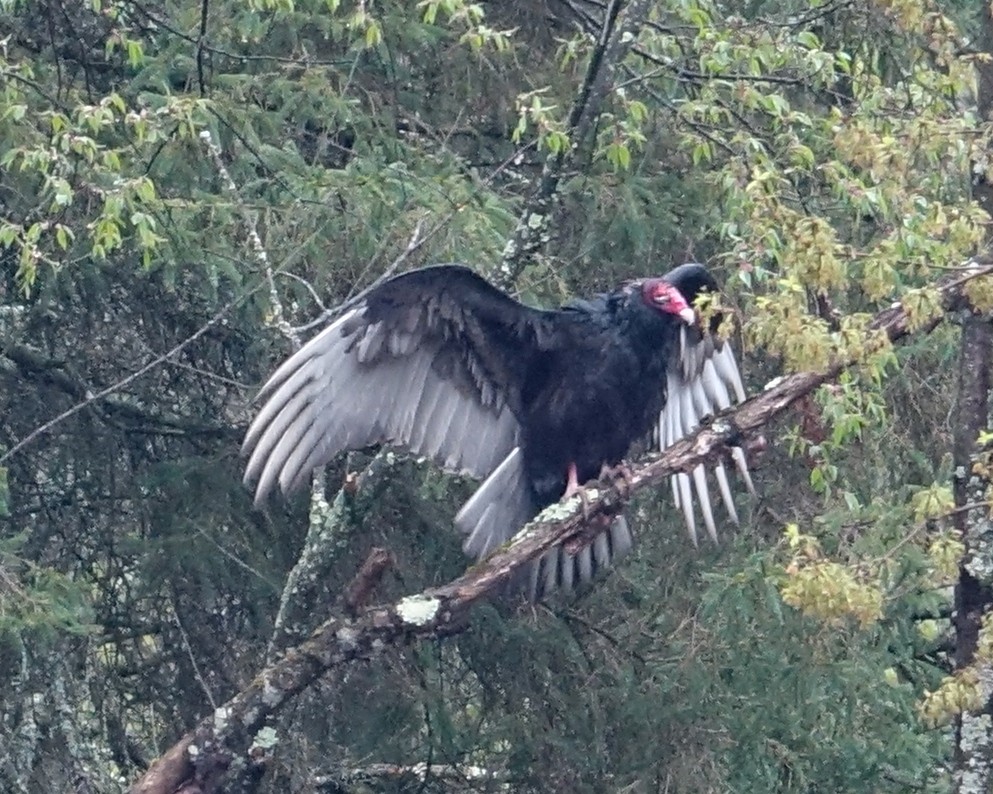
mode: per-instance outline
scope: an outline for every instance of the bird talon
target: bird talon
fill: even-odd
[[[562,503],[569,501],[574,496],[578,496],[580,501],[584,521],[588,521],[590,516],[590,505],[589,496],[585,487],[577,484],[573,485],[568,485],[561,498]]]
[[[585,488],[580,487],[577,493],[578,493],[580,500],[584,522],[588,521],[590,517],[590,508],[589,497]]]
[[[633,489],[633,471],[625,461],[622,461],[615,466],[602,465],[599,479],[606,485],[616,487],[624,499],[628,499]]]

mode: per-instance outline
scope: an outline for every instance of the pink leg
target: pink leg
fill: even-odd
[[[567,482],[565,490],[561,500],[565,500],[583,490],[578,481],[578,473],[575,463],[571,462],[568,466],[567,473]]]
[[[570,462],[567,471],[567,482],[565,490],[561,499],[564,501],[575,495],[579,496],[581,502],[584,520],[589,519],[589,500],[585,488],[578,481],[578,474],[576,466],[574,462]]]

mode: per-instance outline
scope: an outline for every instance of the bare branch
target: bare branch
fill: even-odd
[[[389,551],[380,547],[372,547],[365,561],[358,572],[344,591],[344,603],[346,610],[351,617],[356,617],[368,604],[370,597],[387,570],[395,565],[396,561]]]
[[[202,422],[138,404],[133,397],[109,395],[96,408],[104,420],[120,426],[126,424],[131,432],[145,432],[150,434],[231,437],[240,434],[241,430],[233,425]],[[0,371],[9,372],[13,376],[48,385],[77,400],[83,400],[93,392],[89,384],[66,371],[64,363],[49,358],[30,346],[10,343],[0,339],[0,355],[14,366],[0,366]],[[178,362],[168,362],[175,366],[187,367],[203,377],[212,377],[223,380],[239,388],[243,388],[241,384],[234,383]]]
[[[236,305],[247,299],[251,292],[224,305],[210,320],[209,320],[194,333],[165,353],[156,357],[134,372],[98,392],[88,395],[82,400],[34,430],[18,442],[0,457],[0,465],[38,438],[62,422],[86,408],[121,390],[156,367],[174,357],[220,322]]]

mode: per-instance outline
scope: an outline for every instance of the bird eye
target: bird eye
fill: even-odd
[[[662,292],[664,293],[657,293],[653,299],[656,304],[663,305],[667,304],[671,299],[668,293]]]

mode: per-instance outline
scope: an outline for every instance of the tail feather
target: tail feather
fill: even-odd
[[[537,506],[525,473],[522,451],[516,446],[482,483],[455,517],[455,525],[464,536],[463,549],[469,555],[479,560],[507,541],[537,513]]]
[[[572,554],[568,553],[560,546],[550,550],[532,565],[524,583],[529,600],[536,601],[558,590],[568,593],[586,586],[611,566],[628,554],[633,549],[633,537],[624,515],[618,515],[612,521],[610,527],[597,535],[589,545]]]
[[[481,559],[511,539],[538,511],[538,505],[524,470],[523,455],[519,447],[515,447],[461,508],[455,519],[456,526],[465,537],[462,548],[470,556]],[[530,600],[535,601],[559,589],[567,593],[586,585],[633,548],[633,540],[626,518],[621,514],[613,519],[610,526],[594,537],[590,544],[574,553],[568,553],[560,546],[547,552],[510,585],[510,590],[524,592]]]

